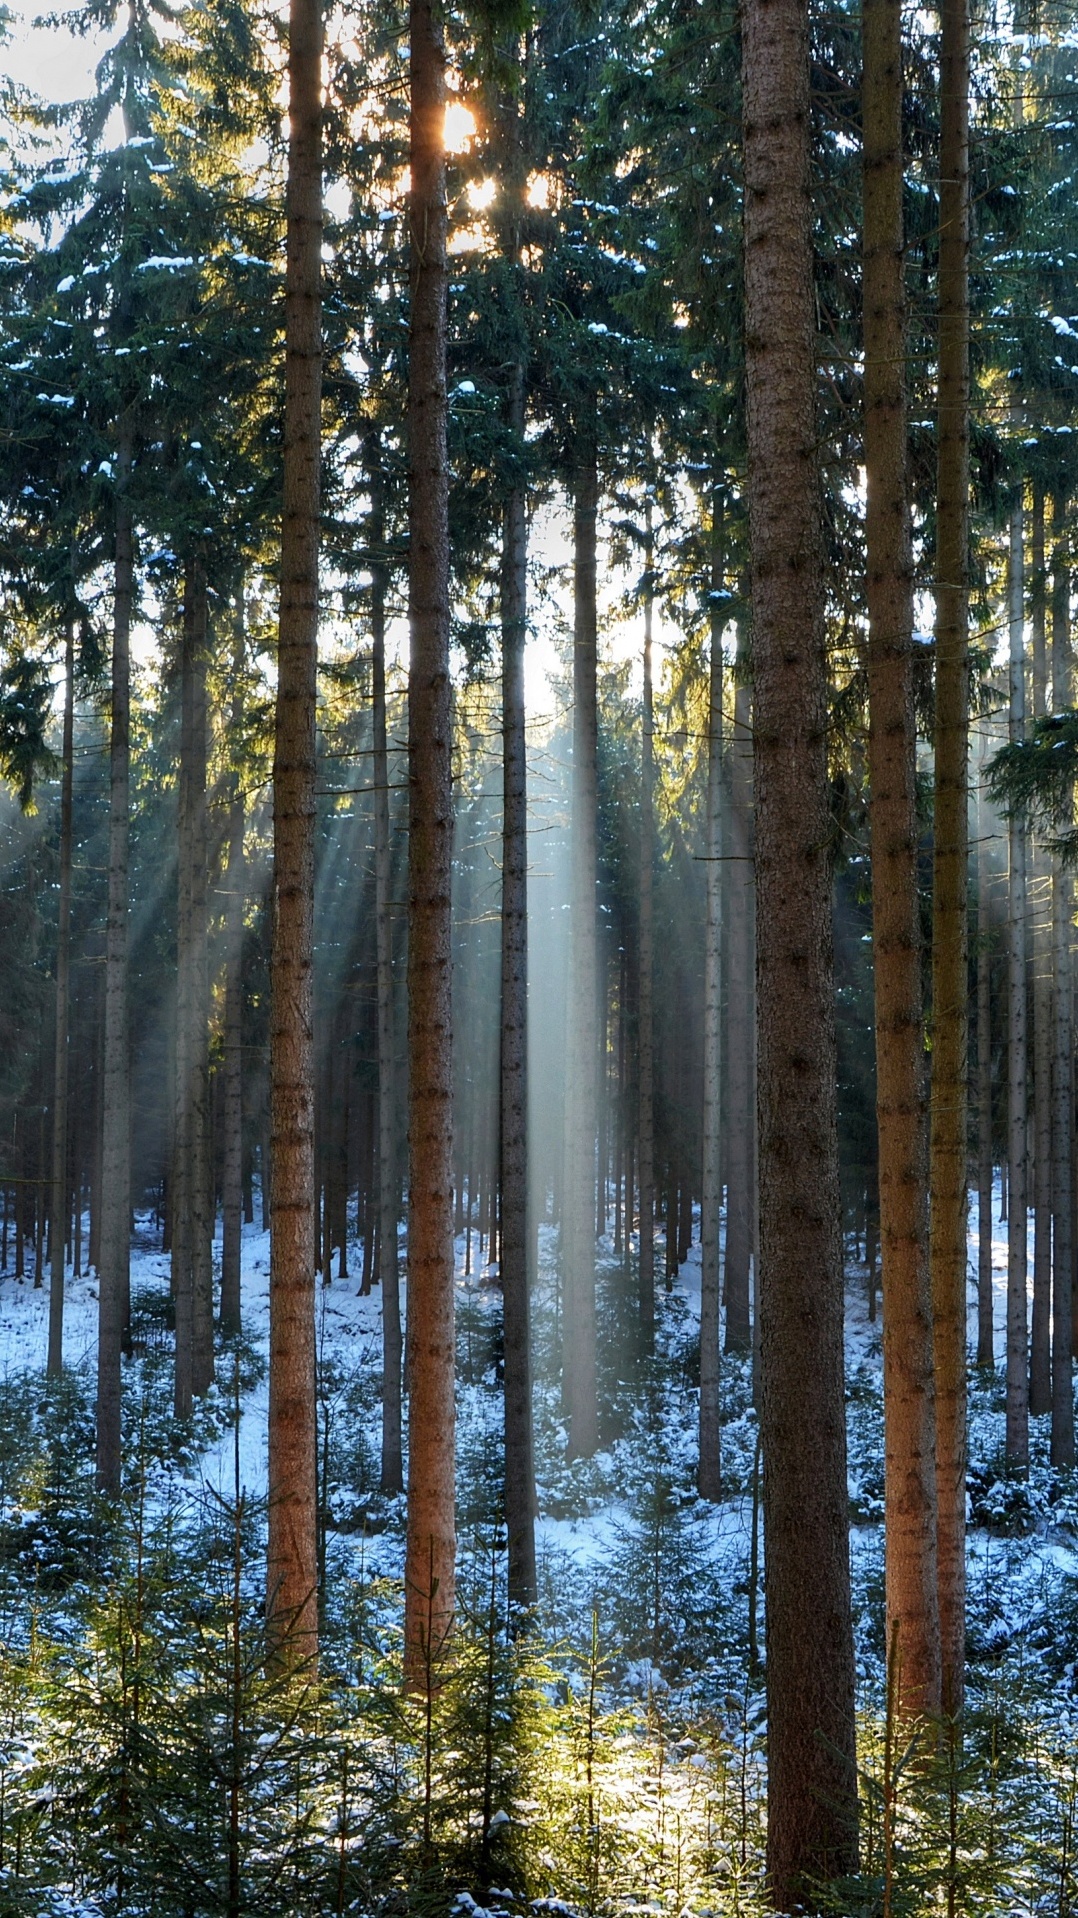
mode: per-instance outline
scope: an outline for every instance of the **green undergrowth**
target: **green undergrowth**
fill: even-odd
[[[763,1913],[766,1751],[756,1435],[749,1360],[724,1362],[724,1504],[709,1508],[694,1495],[697,1354],[693,1323],[677,1294],[666,1299],[656,1356],[607,1373],[603,1450],[579,1469],[565,1465],[556,1388],[556,1314],[540,1297],[536,1395],[541,1510],[541,1603],[528,1631],[509,1634],[500,1499],[500,1341],[494,1297],[467,1302],[460,1330],[459,1622],[429,1710],[401,1688],[401,1501],[377,1493],[377,1373],[368,1356],[322,1342],[318,1366],[323,1639],[319,1672],[283,1677],[267,1656],[263,1603],[264,1508],[243,1488],[237,1418],[263,1380],[259,1355],[241,1344],[221,1349],[218,1388],[187,1427],[173,1421],[167,1342],[155,1334],[126,1368],[124,1495],[108,1504],[94,1491],[91,1380],[73,1371],[55,1385],[30,1374],[8,1378],[0,1405],[0,1914],[108,1918],[113,1914],[290,1918],[326,1913],[475,1918],[477,1913],[744,1915]],[[970,1683],[961,1738],[927,1728],[904,1746],[889,1718],[883,1656],[879,1375],[870,1353],[851,1369],[848,1393],[853,1577],[860,1685],[860,1873],[813,1896],[819,1912],[886,1918],[916,1913],[1078,1913],[1074,1821],[1078,1798],[1078,1578],[1071,1546],[1074,1486],[1051,1479],[1038,1432],[1029,1481],[1016,1486],[999,1464],[999,1382],[978,1376],[971,1383]]]

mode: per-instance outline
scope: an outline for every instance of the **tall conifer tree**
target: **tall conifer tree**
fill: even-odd
[[[445,155],[446,55],[441,21],[432,0],[411,0],[410,19],[409,370],[408,388],[410,668],[409,675],[409,1136],[408,1289],[409,1451],[405,1597],[405,1668],[409,1685],[428,1691],[452,1625],[455,1604],[455,1483],[451,880],[453,833],[452,758],[452,693],[449,668],[449,578],[446,355],[447,299],[447,212]]]
[[[767,1863],[772,1906],[784,1912],[803,1900],[810,1880],[842,1872],[857,1856],[857,1803],[843,1366],[843,1277],[836,1127],[834,1013],[830,911],[825,630],[816,427],[814,304],[810,209],[809,33],[807,0],[751,0],[744,13],[743,72],[746,371],[755,688],[761,1372],[769,1765]]]
[[[313,976],[314,853],[321,436],[322,60],[323,24],[321,0],[291,0],[289,23],[289,131],[285,313],[285,412],[280,604],[274,771],[274,902],[271,1033],[272,1179],[271,1204],[268,1611],[272,1631],[289,1663],[310,1658],[317,1648],[317,1535],[314,1281],[315,1267]]]
[[[935,807],[932,939],[932,1063],[930,1105],[930,1257],[934,1334],[938,1556],[942,1701],[945,1713],[958,1714],[963,1701],[965,1572],[967,1160],[966,1109],[969,391],[969,0],[940,0],[940,222],[938,284],[938,452],[935,585],[936,601]]]
[[[910,1716],[938,1709],[940,1696],[931,1302],[928,1265],[927,1144],[921,997],[921,967],[913,680],[913,576],[908,489],[904,271],[901,11],[899,0],[865,0],[863,12],[864,243],[863,326],[865,360],[866,586],[869,620],[869,739],[880,1225],[883,1277],[887,1623],[889,1636],[897,1628],[899,1706]]]

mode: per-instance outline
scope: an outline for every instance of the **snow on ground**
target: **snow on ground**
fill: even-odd
[[[666,1471],[684,1503],[696,1462],[695,1395],[687,1382],[664,1406],[659,1458],[654,1435],[637,1403],[627,1424],[594,1460],[566,1464],[556,1389],[540,1380],[536,1393],[540,1577],[548,1608],[565,1622],[608,1595],[613,1568],[633,1542],[642,1487],[650,1471]],[[864,1267],[850,1264],[847,1288],[847,1366],[850,1382],[852,1545],[855,1583],[864,1586],[879,1572],[882,1502],[879,1408],[880,1321],[869,1322]],[[697,1503],[686,1522],[690,1547],[729,1590],[744,1578],[749,1556],[752,1506],[750,1493],[755,1432],[749,1401],[748,1365],[727,1363],[724,1367],[724,1469],[732,1494],[717,1508]],[[365,1380],[369,1444],[377,1451],[376,1382],[381,1364],[381,1290],[360,1297],[356,1259],[351,1277],[317,1288],[319,1360],[332,1368],[337,1397]],[[260,1227],[247,1226],[243,1235],[243,1308],[245,1337],[262,1358],[260,1377],[241,1394],[239,1479],[250,1497],[265,1498],[266,1470],[269,1238]],[[0,1278],[0,1379],[44,1366],[49,1290],[7,1275]],[[496,1455],[500,1434],[500,1401],[487,1357],[484,1371],[459,1383],[458,1412],[462,1456]],[[367,1519],[334,1542],[335,1554],[361,1555],[365,1576],[401,1575],[402,1531],[399,1506],[386,1508],[367,1532]],[[69,1275],[65,1290],[65,1358],[92,1382],[96,1358],[97,1285],[94,1275]],[[1031,1588],[1042,1575],[1078,1572],[1077,1542],[1064,1514],[1042,1513],[1022,1547],[1027,1562],[1022,1581]],[[700,1248],[694,1245],[666,1302],[665,1325],[669,1349],[690,1344],[700,1320]],[[132,1298],[168,1295],[169,1262],[149,1214],[138,1219],[131,1265]],[[464,1274],[464,1239],[458,1240],[458,1307],[478,1328],[491,1316],[497,1295],[488,1273]],[[235,1432],[227,1427],[198,1461],[203,1483],[231,1497],[236,1466]],[[971,1417],[971,1464],[998,1450],[1003,1420],[978,1387]],[[993,1209],[993,1264],[997,1358],[1002,1352],[1006,1287],[1007,1225],[998,1221],[998,1188]],[[988,1531],[970,1529],[970,1584],[988,1579],[998,1547]],[[977,1200],[970,1207],[970,1336],[975,1337]],[[557,1235],[547,1225],[540,1229],[540,1279],[553,1274]],[[226,1361],[215,1389],[220,1396],[233,1395]],[[608,1244],[601,1259],[610,1274],[617,1264]]]

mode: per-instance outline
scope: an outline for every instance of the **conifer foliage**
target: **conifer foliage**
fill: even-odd
[[[363,1914],[687,1913],[1071,1912],[1075,1890],[1075,1034],[1074,381],[1075,17],[942,3],[938,18],[880,0],[817,14],[800,0],[495,0],[474,9],[293,0],[287,19],[239,0],[91,0],[45,28],[3,22],[15,60],[31,31],[59,35],[82,97],[0,87],[0,1873],[0,1913]]]

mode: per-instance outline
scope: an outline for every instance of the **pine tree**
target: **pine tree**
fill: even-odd
[[[1071,962],[1072,878],[1063,861],[1056,860],[1052,882],[1053,993],[1055,1018],[1052,1085],[1053,1107],[1053,1309],[1051,1463],[1064,1468],[1073,1465],[1075,1457],[1073,1397],[1073,1096],[1073,1051]],[[1070,654],[1070,583],[1065,524],[1065,501],[1060,497],[1055,504],[1052,611],[1052,688],[1054,709],[1069,707],[1074,687]]]
[[[69,612],[65,627],[60,839],[60,862],[56,972],[56,995],[49,1238],[51,1257],[47,1370],[50,1377],[59,1377],[63,1366],[63,1318],[65,1255],[67,1232],[71,913],[73,846],[73,790],[75,641],[73,612]]]
[[[408,1015],[410,1161],[408,1231],[409,1466],[405,1593],[405,1673],[410,1687],[429,1692],[451,1628],[455,1605],[454,1255],[453,1251],[451,869],[453,833],[452,772],[452,698],[449,671],[449,585],[446,367],[447,221],[444,133],[446,55],[442,31],[429,0],[410,0],[411,89],[409,231],[410,308],[408,393],[410,670],[409,675],[409,900]]]
[[[652,634],[654,594],[652,539],[648,535],[642,704],[640,840],[638,892],[637,989],[638,1051],[637,1080],[637,1139],[639,1194],[639,1310],[645,1351],[652,1349],[654,1342],[655,1297],[654,978],[654,930],[655,800],[654,709]]]
[[[178,1418],[190,1417],[193,1397],[204,1393],[213,1379],[212,1306],[212,1221],[210,1217],[208,1008],[207,833],[206,800],[207,734],[206,680],[208,637],[207,585],[202,554],[191,556],[185,570],[180,669],[181,741],[179,776],[175,1144],[172,1179],[172,1264],[176,1322],[175,1408]]]
[[[134,595],[134,537],[130,502],[131,450],[129,430],[122,424],[117,459],[113,577],[113,614],[110,701],[110,806],[105,974],[105,993],[99,1277],[97,1424],[97,1470],[101,1489],[115,1494],[119,1489],[121,1465],[121,1354],[129,1312],[130,1119],[130,1066],[128,1052],[128,897],[130,705],[130,632]]]
[[[1030,1345],[1029,1412],[1036,1417],[1050,1410],[1051,1392],[1050,1378],[1052,1129],[1051,1075],[1053,1019],[1051,941],[1050,875],[1040,834],[1030,836],[1027,847],[1033,862],[1029,893],[1032,921],[1033,1082],[1034,1112],[1034,1258],[1032,1319]],[[1031,518],[1032,714],[1034,724],[1045,716],[1047,684],[1044,527],[1044,491],[1034,484]]]
[[[884,1362],[887,1632],[897,1631],[900,1707],[910,1718],[939,1708],[940,1683],[936,1548],[931,1303],[928,1266],[927,1180],[915,769],[916,729],[912,680],[913,576],[908,493],[904,270],[901,15],[895,0],[867,0],[863,15],[865,452],[867,487],[865,538],[869,645],[868,677],[880,1231],[884,1310]]]
[[[274,776],[274,901],[271,1052],[272,1100],[268,1609],[272,1627],[289,1662],[307,1660],[317,1648],[317,1571],[314,1276],[315,1271],[313,1123],[314,1075],[312,1018],[315,774],[315,711],[319,593],[319,510],[321,454],[322,16],[320,0],[292,0],[289,22],[289,139],[285,313],[285,407],[282,541]]]
[[[856,1791],[843,1373],[843,1285],[834,1093],[835,1077],[827,812],[824,616],[815,440],[814,317],[809,200],[809,64],[807,8],[798,0],[754,1],[744,15],[745,321],[755,699],[759,1082],[761,1393],[769,1731],[768,1879],[774,1909],[789,1909],[812,1877],[836,1875],[856,1858]]]
[[[379,1198],[379,1234],[383,1343],[381,1488],[392,1495],[404,1490],[402,1439],[402,1338],[399,1283],[397,1142],[391,906],[392,856],[390,826],[385,653],[386,541],[384,479],[379,458],[371,459],[371,597],[373,741],[377,1003]]]
[[[720,1219],[722,1184],[721,1066],[722,750],[722,590],[717,525],[711,531],[716,550],[713,563],[708,702],[706,829],[706,902],[705,949],[703,1167],[701,1210],[700,1419],[697,1485],[701,1496],[716,1502],[721,1494],[720,1373]],[[716,489],[715,515],[720,508]]]
[[[573,747],[570,829],[570,949],[567,1028],[567,1077],[562,1200],[563,1332],[563,1386],[571,1456],[590,1457],[598,1447],[595,1269],[595,1146],[598,1114],[597,949],[598,763],[596,553],[599,490],[594,400],[588,396],[578,426],[578,454],[573,479],[574,622],[573,627]]]
[[[966,0],[941,0],[938,318],[938,452],[935,585],[936,600],[935,821],[932,940],[932,1062],[930,1140],[930,1240],[936,1385],[936,1445],[939,1589],[943,1712],[953,1717],[962,1707],[964,1674],[966,1383],[966,1017],[968,604],[969,382],[969,15]]]
[[[222,1234],[220,1324],[225,1337],[237,1337],[242,1324],[241,1273],[244,1138],[243,1003],[244,989],[243,954],[246,877],[245,846],[246,808],[237,748],[243,731],[244,686],[245,581],[240,580],[235,613],[229,729],[236,758],[228,770],[227,856],[223,880],[225,895],[225,942],[224,1071],[222,1175]]]
[[[1008,947],[1008,1159],[1009,1181],[1006,1374],[1007,1402],[1005,1447],[1008,1464],[1021,1473],[1029,1465],[1027,1299],[1028,1164],[1027,1159],[1027,902],[1025,821],[1014,813],[1009,826]],[[1023,518],[1020,504],[1012,511],[1008,579],[1010,669],[1009,737],[1012,744],[1023,738],[1025,717],[1024,597],[1023,588]]]

